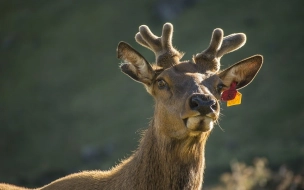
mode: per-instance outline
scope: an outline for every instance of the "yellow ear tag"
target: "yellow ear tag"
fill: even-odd
[[[237,91],[235,98],[231,100],[227,101],[227,107],[241,104],[242,94],[241,93]]]

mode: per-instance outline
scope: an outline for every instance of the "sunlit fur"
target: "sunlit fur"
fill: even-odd
[[[238,90],[250,83],[258,72],[262,64],[262,56],[258,55],[243,60],[219,73],[219,61],[221,56],[238,48],[244,44],[246,39],[244,34],[235,34],[224,37],[221,29],[215,29],[209,48],[196,56],[192,61],[180,61],[183,54],[172,47],[172,38],[173,28],[172,24],[166,23],[163,28],[162,37],[156,37],[147,26],[141,26],[136,36],[137,42],[153,51],[156,56],[156,66],[151,66],[142,55],[125,42],[120,42],[117,49],[118,58],[124,61],[120,68],[127,75],[136,81],[142,83],[155,100],[155,111],[149,126],[143,134],[137,149],[130,157],[122,161],[109,171],[85,171],[69,175],[59,179],[39,189],[44,190],[56,190],[60,189],[71,190],[95,189],[111,190],[116,189],[125,190],[158,189],[156,190],[181,189],[198,190],[202,188],[205,163],[205,144],[214,124],[218,123],[220,112],[220,100],[222,90],[228,89],[232,82],[236,82]],[[209,100],[214,101],[213,108],[208,111],[197,110],[190,104],[192,96],[202,96]],[[15,186],[0,184],[0,190],[24,189]],[[225,88],[218,90],[224,83]],[[125,129],[126,125],[120,127]]]

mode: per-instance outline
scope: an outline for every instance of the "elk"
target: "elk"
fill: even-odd
[[[213,31],[209,47],[193,57],[192,61],[180,61],[184,54],[172,46],[173,25],[167,22],[163,27],[161,38],[154,35],[146,25],[139,26],[139,31],[135,36],[136,41],[141,45],[153,51],[156,57],[155,63],[151,64],[138,52],[125,42],[119,42],[117,49],[117,56],[124,62],[120,65],[121,71],[136,81],[143,84],[149,94],[155,99],[155,110],[153,119],[141,138],[138,149],[129,157],[109,171],[85,171],[69,175],[54,181],[49,184],[38,189],[44,190],[67,189],[75,190],[92,189],[102,189],[106,190],[121,189],[159,189],[202,189],[205,164],[205,146],[208,136],[219,119],[221,94],[235,84],[236,91],[248,85],[254,78],[262,66],[263,59],[262,55],[255,55],[240,61],[224,70],[220,71],[220,60],[222,56],[239,48],[245,44],[246,40],[245,34],[241,33],[232,34],[224,37],[222,30],[218,28]],[[12,185],[2,184],[0,189],[24,189]]]

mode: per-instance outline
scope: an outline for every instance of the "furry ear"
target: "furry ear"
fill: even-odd
[[[117,54],[118,58],[123,60],[124,62],[120,67],[123,73],[124,73],[136,81],[140,82],[148,86],[151,85],[153,78],[154,80],[155,73],[152,67],[142,55],[134,49],[128,44],[124,42],[120,42],[118,45],[117,50]]]
[[[218,74],[219,76],[222,80],[225,85],[229,87],[233,82],[237,83],[236,89],[240,89],[248,85],[254,78],[259,71],[262,65],[263,61],[263,57],[260,55],[255,55],[253,56],[245,59],[231,66]]]

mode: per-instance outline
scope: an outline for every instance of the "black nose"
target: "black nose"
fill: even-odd
[[[213,100],[209,97],[203,94],[195,94],[190,98],[189,105],[192,110],[195,110],[200,112],[200,114],[205,115],[211,112],[213,112],[217,110],[217,104],[215,100]]]

